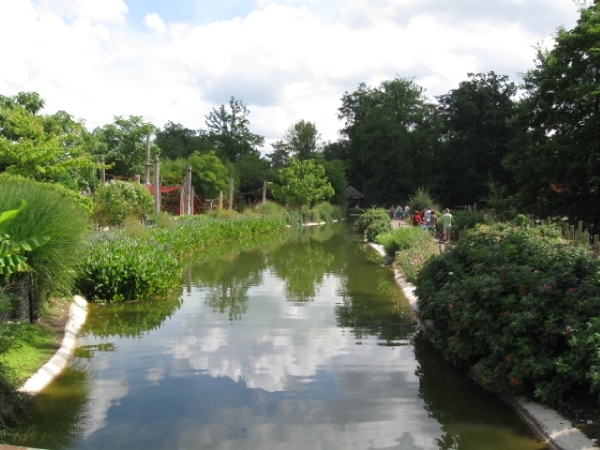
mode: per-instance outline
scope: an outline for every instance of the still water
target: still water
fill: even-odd
[[[165,301],[113,306],[93,305],[71,367],[36,398],[36,411],[29,423],[11,443],[50,449],[291,449],[382,449],[425,450],[433,449],[514,450],[544,448],[512,410],[446,364],[416,330],[407,303],[393,281],[392,272],[378,262],[373,251],[358,240],[343,224],[296,231],[267,245],[193,262],[187,274],[181,297]]]

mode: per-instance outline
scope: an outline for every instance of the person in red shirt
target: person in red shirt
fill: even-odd
[[[421,222],[422,222],[421,215],[419,211],[416,211],[412,217],[412,225],[415,226],[420,226]]]

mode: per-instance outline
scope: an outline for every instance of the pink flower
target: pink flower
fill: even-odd
[[[451,309],[455,306],[451,303],[452,304],[448,304],[448,307]]]
[[[566,331],[568,332],[572,330],[572,327],[569,325],[568,324],[565,328]]]
[[[575,288],[571,287],[572,288],[568,288],[568,292],[574,292],[575,290]]]
[[[546,284],[545,289],[550,290],[552,289],[552,286],[551,285],[547,285]]]
[[[539,270],[534,270],[534,273],[537,273],[535,274],[539,273]]]

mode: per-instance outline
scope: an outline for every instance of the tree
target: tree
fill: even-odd
[[[314,123],[301,120],[289,126],[284,135],[284,139],[272,144],[277,153],[273,156],[279,157],[281,155],[283,160],[293,156],[300,160],[313,159],[319,154],[319,144],[320,136]]]
[[[96,166],[90,154],[95,142],[81,122],[76,121],[67,113],[62,111],[49,115],[39,113],[45,104],[37,93],[22,92],[13,97],[0,96],[0,170],[34,179],[38,181],[59,181],[74,189],[81,189],[90,184],[90,177]]]
[[[296,207],[311,205],[315,202],[321,200],[326,200],[333,196],[335,192],[325,175],[325,169],[323,165],[317,164],[312,160],[308,160],[300,161],[292,156],[289,167],[281,169],[278,174],[279,180],[278,184],[271,183],[271,192],[274,197],[279,200]]]
[[[193,177],[192,178],[192,183],[196,192],[202,194],[202,198],[214,198],[218,195],[219,191],[225,191],[228,187],[228,169],[219,158],[213,150],[209,152],[202,154],[195,152],[190,156],[188,160],[192,168]]]
[[[315,161],[324,167],[325,171],[325,176],[331,185],[334,191],[334,195],[330,199],[330,203],[346,208],[347,204],[346,192],[347,190],[348,184],[345,171],[345,163],[340,160],[334,160],[328,161],[323,159],[319,159]]]
[[[398,79],[385,81],[377,88],[371,88],[362,82],[356,91],[344,94],[338,116],[346,122],[341,132],[348,142],[344,149],[347,153],[348,173],[349,182],[362,191],[372,203],[384,203],[406,197],[417,187],[422,175],[415,172],[414,161],[421,148],[422,136],[416,132],[426,126],[430,108],[425,100],[423,89],[410,80]]]
[[[516,105],[513,99],[516,93],[516,85],[506,77],[490,72],[486,74],[468,74],[469,79],[460,83],[459,87],[439,97],[439,116],[441,123],[441,138],[443,142],[439,156],[434,160],[437,176],[437,188],[445,204],[471,204],[482,200],[487,196],[490,177],[507,186],[513,187],[511,174],[503,165],[503,161],[508,152],[508,145],[514,135],[511,120],[516,111]]]
[[[270,180],[273,177],[269,161],[262,157],[257,153],[252,153],[247,155],[242,156],[239,161],[235,165],[235,172],[239,189],[243,192],[248,192],[262,189],[264,181]]]
[[[525,95],[515,122],[521,131],[513,143],[512,152],[507,161],[521,189],[518,196],[523,204],[543,214],[568,215],[571,220],[580,219],[596,223],[600,222],[600,56],[598,49],[600,37],[600,4],[595,1],[592,6],[582,9],[577,25],[571,30],[559,29],[556,34],[554,47],[546,51],[539,48],[535,68],[527,72],[524,77]]]
[[[95,129],[94,133],[100,144],[94,153],[105,155],[105,162],[112,165],[111,173],[120,176],[132,176],[136,174],[143,174],[146,155],[146,137],[156,133],[156,127],[148,122],[144,122],[142,116],[130,116],[126,118],[115,115],[113,123]],[[159,153],[158,147],[152,143],[151,150],[151,158]]]
[[[161,130],[157,130],[154,142],[160,149],[161,157],[170,159],[185,158],[189,157],[195,150],[201,153],[215,149],[213,145],[208,139],[205,133],[187,128],[180,124],[168,121]]]
[[[232,96],[229,102],[229,110],[226,109],[225,105],[221,105],[219,109],[213,109],[206,117],[206,124],[208,128],[208,138],[224,157],[231,162],[236,162],[243,156],[254,152],[258,152],[257,147],[264,143],[264,137],[250,132],[248,116],[250,112],[241,100],[237,100]]]

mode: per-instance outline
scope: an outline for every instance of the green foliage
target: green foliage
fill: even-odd
[[[356,229],[360,232],[362,232],[369,227],[370,224],[377,221],[386,221],[390,222],[389,212],[381,208],[369,208],[356,220],[355,225]]]
[[[255,211],[259,214],[272,217],[279,218],[283,220],[286,220],[288,213],[286,209],[282,206],[274,202],[270,201],[260,202]]]
[[[213,150],[209,152],[202,154],[195,152],[188,159],[189,163],[192,167],[193,176],[192,181],[195,191],[204,198],[216,198],[220,191],[227,191],[229,184],[229,174],[228,169],[219,158]]]
[[[264,141],[264,137],[250,132],[248,116],[250,113],[243,101],[237,100],[232,96],[230,99],[228,109],[222,104],[219,109],[213,109],[206,117],[206,123],[208,130],[208,138],[218,150],[225,160],[233,163],[239,160],[242,156],[257,152],[257,147],[262,145]]]
[[[376,243],[382,245],[387,255],[391,257],[395,256],[396,252],[409,249],[412,246],[418,246],[431,239],[431,234],[419,227],[400,227],[388,233],[380,234],[375,240]]]
[[[497,182],[491,181],[487,183],[489,192],[486,202],[487,206],[486,210],[495,215],[494,216],[497,221],[514,221],[517,215],[517,212],[514,206],[514,197],[506,195],[507,187]]]
[[[212,248],[228,242],[243,241],[257,236],[274,234],[285,229],[285,223],[282,219],[265,217],[256,215],[242,216],[235,213],[237,218],[226,220],[205,217],[191,216],[181,217],[169,227],[152,227],[141,233],[131,233],[121,232],[101,234],[92,240],[88,253],[79,270],[77,286],[81,293],[91,301],[104,301],[117,302],[142,299],[166,295],[181,285],[181,273],[182,261],[197,252]]]
[[[479,224],[486,223],[483,214],[484,213],[465,210],[460,210],[456,211],[452,211],[452,219],[451,240],[455,241],[459,239],[465,231],[475,228]],[[443,226],[443,222],[440,214],[438,218],[438,223],[439,227]]]
[[[279,171],[279,184],[270,183],[271,191],[273,197],[294,207],[309,206],[318,201],[327,199],[334,195],[334,191],[331,185],[325,176],[325,168],[321,165],[312,160],[307,160],[301,161],[295,158],[291,158],[289,167],[283,168]]]
[[[514,393],[530,392],[545,403],[560,403],[572,389],[585,388],[600,396],[600,385],[598,376],[600,333],[600,286],[597,278],[600,264],[584,247],[560,241],[559,230],[544,227],[517,229],[501,224],[481,225],[476,231],[471,232],[454,247],[427,261],[416,280],[421,320],[433,322],[433,328],[426,333],[453,365],[466,369],[474,366],[484,384],[495,391]]]
[[[318,213],[320,220],[329,223],[335,220],[341,220],[343,217],[342,213],[342,209],[333,205],[328,202],[320,202],[315,205],[313,209]]]
[[[150,123],[143,121],[143,117],[134,115],[127,118],[115,115],[113,123],[95,129],[93,133],[98,143],[94,151],[95,154],[105,154],[105,164],[112,165],[111,174],[123,176],[132,176],[136,174],[144,174],[144,165],[146,157],[147,136],[156,133],[156,127]],[[152,158],[159,153],[158,147],[151,143],[150,156]]]
[[[33,237],[48,239],[45,244],[33,249],[27,253],[27,262],[32,269],[34,295],[37,301],[42,301],[48,293],[70,292],[75,276],[75,270],[84,249],[89,230],[87,214],[67,195],[46,184],[27,179],[6,179],[0,176],[0,211],[17,209],[23,200],[27,202],[27,206],[13,219],[2,224],[2,233],[8,234],[13,241],[22,242]]]
[[[127,301],[165,295],[181,285],[181,267],[177,258],[165,244],[159,243],[151,239],[125,235],[120,233],[99,234],[91,243],[86,257],[82,262],[77,287],[83,296],[90,301],[103,301],[116,302]]]
[[[75,189],[81,189],[89,186],[89,179],[96,165],[89,152],[93,146],[91,137],[81,122],[74,121],[70,115],[63,111],[50,115],[38,114],[45,104],[37,93],[21,93],[11,98],[0,95],[0,170],[42,181],[67,181]]]
[[[429,192],[425,189],[420,187],[409,198],[409,207],[411,212],[420,211],[430,208],[434,208],[437,212],[440,209],[435,200],[431,196]]]
[[[388,217],[387,219],[383,220],[376,220],[371,222],[367,227],[367,240],[371,242],[375,241],[378,235],[392,231],[392,226]]]
[[[134,216],[141,220],[152,212],[154,201],[152,196],[148,191],[145,186],[135,182],[127,182],[118,180],[114,180],[104,185],[100,186],[94,194],[95,208],[92,218],[95,224],[100,227],[109,226],[122,226],[126,216]]]

